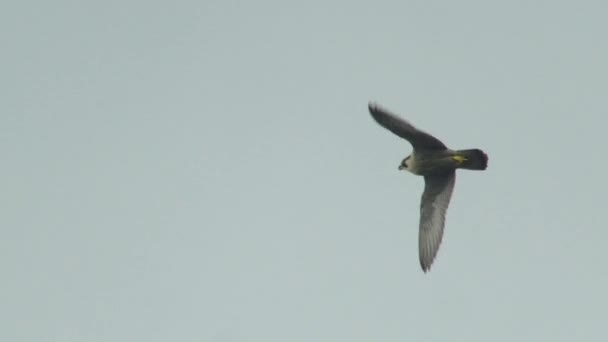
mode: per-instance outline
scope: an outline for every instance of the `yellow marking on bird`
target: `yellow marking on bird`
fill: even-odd
[[[468,159],[463,156],[459,155],[456,155],[452,157],[456,162],[461,163],[467,160]]]

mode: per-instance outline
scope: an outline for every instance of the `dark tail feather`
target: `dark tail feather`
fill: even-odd
[[[458,150],[457,154],[465,158],[459,167],[461,168],[473,170],[486,170],[488,162],[488,158],[486,154],[482,151],[478,149],[469,149],[467,150]]]

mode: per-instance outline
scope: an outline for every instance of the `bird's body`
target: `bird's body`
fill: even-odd
[[[409,156],[405,159],[398,169],[404,169],[416,175],[424,176],[437,175],[452,171],[458,168],[477,170],[484,166],[485,157],[482,151],[476,149],[455,151],[448,149],[444,150],[424,150],[416,154],[416,150]]]
[[[424,272],[428,271],[436,255],[442,239],[445,222],[445,217],[455,183],[455,170],[460,168],[474,170],[485,170],[487,166],[487,155],[479,149],[453,150],[446,147],[441,141],[427,133],[419,130],[406,121],[395,116],[378,105],[370,103],[369,110],[373,118],[382,126],[411,143],[415,150],[400,163],[399,170],[405,170],[425,178],[425,188],[422,196],[420,209],[419,252],[420,263]]]
[[[411,155],[407,157],[399,168],[400,170],[404,169],[416,175],[424,176],[429,175],[440,174],[452,171],[457,164],[452,158],[447,150],[439,150],[437,151],[431,150],[425,152],[419,153],[416,155],[414,150]]]

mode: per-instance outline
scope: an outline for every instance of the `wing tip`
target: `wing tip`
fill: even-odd
[[[378,103],[372,100],[371,99],[368,103],[368,108],[370,112],[371,113],[372,113],[378,110],[379,106]]]
[[[374,119],[376,121],[386,127],[382,122],[385,122],[390,116],[391,115],[387,113],[389,112],[377,102],[375,101],[369,101],[368,104],[368,108],[369,112]]]
[[[432,259],[429,261],[428,262],[424,260],[421,257],[420,261],[420,265],[422,270],[425,274],[429,272],[430,272],[432,264],[434,259]]]

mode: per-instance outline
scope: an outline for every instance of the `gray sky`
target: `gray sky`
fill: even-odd
[[[608,188],[605,133],[608,80],[607,6],[605,1],[407,1],[354,3],[350,1],[249,1],[123,1],[17,1],[0,5],[1,77],[0,145],[2,190],[0,197],[0,340],[5,341],[468,341],[606,341],[608,270],[604,213]],[[417,228],[423,179],[396,170],[411,146],[374,123],[367,111],[367,102],[374,99],[455,148],[481,147],[491,157],[487,172],[459,172],[443,243],[430,274],[421,273],[417,255]]]

